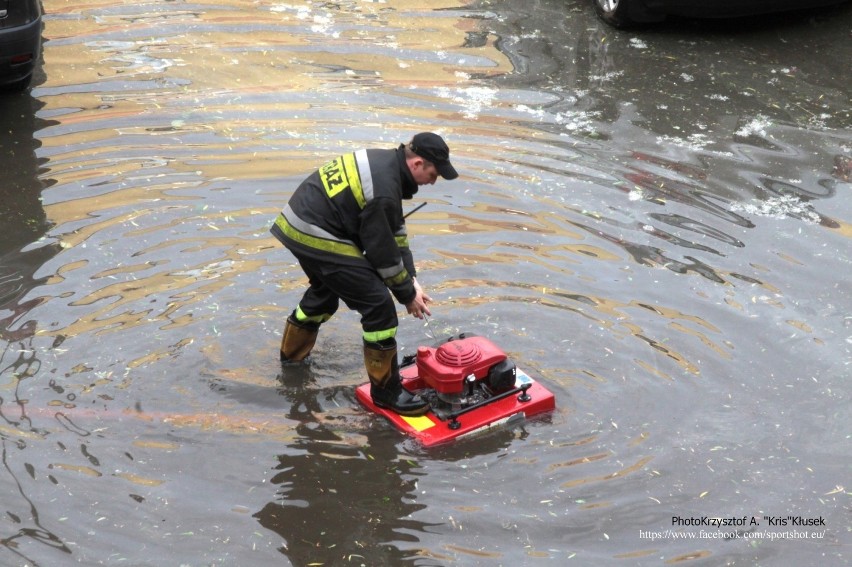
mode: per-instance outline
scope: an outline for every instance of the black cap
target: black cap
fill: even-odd
[[[416,154],[434,164],[439,173],[444,179],[451,180],[458,177],[458,173],[449,161],[449,148],[441,136],[431,132],[423,132],[415,135],[409,145],[410,149]]]

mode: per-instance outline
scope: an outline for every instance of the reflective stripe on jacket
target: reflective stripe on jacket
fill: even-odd
[[[282,243],[298,255],[320,262],[329,261],[339,265],[370,263],[400,303],[409,303],[415,295],[412,279],[416,275],[402,211],[402,199],[409,199],[418,189],[405,162],[403,146],[393,150],[376,149],[362,150],[341,156],[325,164],[301,183],[272,226],[271,231]]]

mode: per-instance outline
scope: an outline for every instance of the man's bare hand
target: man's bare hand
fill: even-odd
[[[414,299],[406,305],[407,312],[417,318],[421,319],[425,316],[431,316],[431,312],[428,307],[428,303],[432,302],[432,298],[423,291],[416,279],[413,279],[413,282],[416,294]]]

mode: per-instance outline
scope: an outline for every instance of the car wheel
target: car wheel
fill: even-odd
[[[15,93],[24,91],[30,84],[32,79],[32,73],[23,78],[7,84],[4,86],[0,87],[0,90],[4,91],[8,93]]]
[[[635,26],[641,23],[645,23],[653,21],[658,21],[663,18],[653,16],[647,12],[643,3],[639,0],[593,0],[596,12],[601,19],[608,24],[618,28],[627,28]]]

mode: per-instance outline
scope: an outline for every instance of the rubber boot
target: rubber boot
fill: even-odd
[[[299,322],[292,313],[288,318],[284,330],[280,351],[281,363],[297,362],[307,358],[315,344],[318,333],[319,325],[315,323]]]
[[[425,414],[429,409],[429,404],[418,395],[410,393],[402,386],[397,359],[397,346],[395,340],[391,339],[380,343],[364,342],[364,358],[367,371],[371,384],[370,392],[373,402],[376,406],[390,410],[405,416],[417,416]]]

